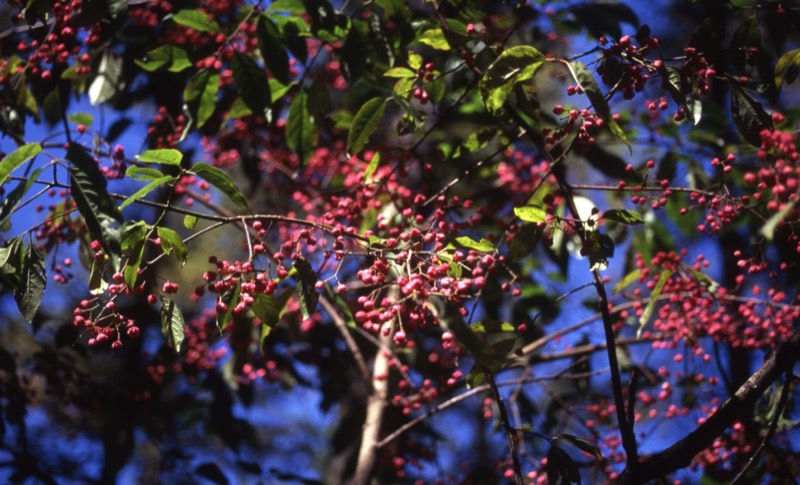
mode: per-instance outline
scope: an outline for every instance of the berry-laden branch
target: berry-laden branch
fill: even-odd
[[[791,339],[783,343],[741,387],[698,427],[682,439],[663,451],[640,459],[635,467],[628,466],[619,477],[618,484],[623,485],[635,485],[644,484],[689,466],[693,458],[712,444],[717,437],[740,420],[746,419],[753,411],[755,404],[778,378],[782,373],[791,373],[795,363],[800,359],[800,333],[795,333]]]

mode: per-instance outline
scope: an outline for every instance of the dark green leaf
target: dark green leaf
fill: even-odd
[[[253,306],[254,315],[259,318],[262,323],[270,327],[275,327],[279,322],[294,291],[290,289],[286,289],[280,295],[276,297],[272,295],[257,294]]]
[[[281,35],[276,26],[266,14],[262,14],[259,18],[256,31],[259,48],[265,63],[268,69],[278,81],[285,85],[290,83],[290,69],[289,58],[284,45],[281,39]]]
[[[123,218],[120,211],[106,190],[107,180],[100,170],[98,164],[85,150],[82,146],[76,143],[71,143],[65,158],[72,163],[68,168],[70,175],[70,193],[91,234],[92,238],[101,242],[107,256],[111,256],[114,268],[118,269],[120,250],[119,231],[116,225],[122,222]]]
[[[137,157],[138,161],[145,163],[156,163],[165,165],[180,166],[183,156],[179,150],[173,149],[155,149],[151,150],[148,150],[144,152]]]
[[[621,180],[633,183],[641,183],[642,179],[641,175],[635,171],[631,171],[627,170],[628,163],[621,157],[602,148],[598,142],[588,147],[588,151],[585,154],[581,151],[581,155],[586,160],[589,165],[611,179],[617,181]]]
[[[34,244],[30,244],[26,249],[24,253],[20,277],[20,286],[14,290],[14,297],[19,309],[26,321],[31,322],[35,315],[43,298],[46,285],[46,271],[44,258]]]
[[[106,0],[108,5],[109,12],[112,19],[116,19],[118,17],[127,10],[128,6],[128,0]]]
[[[594,270],[604,271],[608,266],[608,259],[614,257],[615,247],[615,242],[606,234],[600,233],[598,230],[590,233],[593,239],[593,243],[591,251],[589,255],[590,271],[596,271]]]
[[[761,49],[761,34],[758,22],[755,15],[745,20],[734,32],[730,42],[731,58],[734,65],[740,72],[745,72],[748,59],[750,55],[748,50],[752,48]]]
[[[189,108],[190,112],[195,119],[198,128],[202,127],[212,115],[216,107],[217,95],[219,88],[219,75],[206,69],[202,69],[193,76],[187,85],[184,91],[184,98]]]
[[[130,288],[134,288],[138,277],[138,272],[143,256],[145,246],[150,229],[142,220],[132,224],[127,223],[121,227],[121,247],[128,259],[123,272],[124,283]]]
[[[255,113],[263,116],[271,104],[271,99],[270,86],[265,73],[250,56],[239,52],[235,52],[231,61],[231,67],[237,91],[247,106]]]
[[[554,444],[551,444],[547,457],[547,463],[546,470],[548,483],[556,485],[581,484],[581,476],[578,467],[569,455],[562,449]]]
[[[611,209],[603,212],[603,219],[629,225],[640,224],[644,224],[644,218],[638,212],[625,209]]]
[[[465,378],[466,384],[467,389],[473,389],[479,386],[486,384],[488,381],[487,377],[484,371],[480,365],[476,363],[477,364],[473,364]]]
[[[191,62],[186,51],[183,49],[173,45],[167,44],[158,47],[148,52],[142,60],[136,59],[134,62],[142,69],[149,72],[153,72],[166,67],[170,72],[178,73],[192,66]]]
[[[347,141],[347,154],[354,155],[361,151],[367,143],[370,137],[380,126],[386,104],[386,100],[381,98],[373,98],[365,103],[359,110],[352,122]]]
[[[671,182],[675,177],[677,165],[677,157],[674,151],[668,151],[663,157],[659,163],[656,175],[656,181],[666,180]]]
[[[743,89],[735,85],[731,85],[731,110],[734,122],[739,132],[748,143],[757,147],[761,146],[761,137],[760,133],[764,130],[773,130],[773,124],[772,118],[764,109],[762,105],[751,96]]]
[[[0,227],[4,226],[19,204],[24,196],[33,184],[37,181],[38,177],[42,170],[41,169],[37,169],[27,177],[27,179],[21,182],[10,192],[6,195],[0,205]]]
[[[181,312],[173,300],[163,295],[161,297],[162,304],[161,311],[161,317],[162,333],[173,347],[176,352],[180,352],[181,345],[184,339],[185,331],[184,324],[184,320]]]
[[[161,241],[161,246],[164,252],[168,255],[174,255],[176,259],[180,262],[181,266],[185,264],[188,257],[188,252],[180,235],[175,231],[169,228],[160,225],[157,229],[157,234]]]
[[[313,149],[313,138],[312,134],[314,126],[308,108],[308,97],[306,92],[302,91],[295,97],[290,106],[286,126],[286,140],[289,147],[299,158],[303,163],[308,160]]]
[[[216,167],[203,163],[197,163],[191,167],[191,172],[204,180],[219,190],[234,202],[244,208],[250,210],[245,198],[241,191],[236,185],[227,173]]]
[[[21,271],[21,265],[24,258],[24,254],[22,251],[24,247],[20,236],[12,239],[8,245],[4,247],[0,247],[0,274],[19,274]]]
[[[639,319],[639,328],[637,332],[637,336],[640,336],[644,328],[650,320],[661,293],[667,282],[671,278],[673,271],[665,268],[660,274],[658,282],[651,293],[649,302],[648,303]]]
[[[564,433],[560,433],[552,439],[557,440],[563,440],[568,442],[582,451],[599,459],[603,459],[603,457],[598,446],[586,440],[570,434]]]
[[[598,116],[605,122],[612,134],[625,143],[630,149],[630,145],[624,132],[613,117],[607,101],[601,91],[591,71],[581,62],[576,61],[569,64],[574,74],[576,80],[591,103]]]
[[[179,24],[180,24],[198,31],[205,32],[217,33],[221,32],[220,28],[216,21],[211,18],[207,13],[194,9],[185,9],[179,11],[172,16],[172,20]]]
[[[508,256],[511,261],[515,262],[520,260],[532,253],[538,243],[541,239],[544,233],[544,228],[535,223],[527,223],[522,225],[515,235],[509,246],[509,252]]]
[[[592,36],[597,39],[604,36],[609,36],[614,39],[619,39],[622,34],[620,22],[628,23],[634,27],[638,27],[639,23],[638,17],[630,7],[622,3],[600,2],[585,2],[567,8],[565,12],[571,13],[580,24],[587,29]]]
[[[318,303],[319,295],[315,287],[317,280],[317,275],[310,264],[305,258],[301,257],[295,263],[294,268],[297,272],[295,279],[297,283],[297,291],[299,298],[300,307],[304,318],[309,318],[314,312]]]
[[[43,150],[39,143],[33,143],[21,146],[5,157],[0,163],[0,186],[4,183],[12,172],[21,165],[37,155]]]
[[[527,46],[516,46],[505,50],[489,68],[484,75],[479,84],[480,89],[484,104],[489,111],[494,113],[501,109],[516,84],[531,79],[546,60],[545,56],[533,47]]]
[[[800,73],[800,49],[794,49],[782,55],[775,66],[775,85],[780,86],[783,81],[789,84],[795,81]]]
[[[241,280],[238,280],[234,289],[227,292],[220,297],[220,300],[227,304],[227,309],[221,317],[217,314],[217,323],[218,329],[222,332],[227,326],[233,317],[233,312],[234,308],[239,302],[241,290]]]

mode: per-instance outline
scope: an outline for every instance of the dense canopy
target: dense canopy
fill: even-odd
[[[800,235],[797,79],[800,69],[800,2],[765,0],[644,2],[441,0],[13,0],[0,5],[0,289],[4,297],[0,333],[0,478],[11,483],[624,483],[794,483],[800,473],[796,360],[800,359]]]

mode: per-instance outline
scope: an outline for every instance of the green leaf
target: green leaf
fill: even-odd
[[[108,287],[108,283],[104,280],[103,275],[105,264],[105,260],[92,260],[92,264],[89,279],[89,286],[90,294],[95,296],[103,294]]]
[[[734,122],[738,130],[745,140],[751,144],[757,147],[761,146],[761,130],[773,130],[773,123],[772,118],[764,109],[762,105],[740,87],[733,84],[731,86],[731,110]]]
[[[551,444],[547,457],[547,464],[546,468],[547,480],[549,484],[568,485],[575,483],[581,485],[581,479],[580,471],[577,465],[568,454],[562,449],[554,444]]]
[[[236,88],[242,99],[245,103],[255,114],[264,115],[272,102],[269,83],[265,73],[250,56],[239,52],[235,52],[231,61],[231,67]]]
[[[395,78],[416,78],[416,73],[410,69],[405,67],[399,66],[401,67],[395,67],[388,70],[383,74],[384,77]]]
[[[83,125],[88,127],[94,122],[94,118],[91,114],[85,113],[72,113],[67,116],[68,120],[78,125]]]
[[[220,27],[217,22],[210,17],[207,13],[194,9],[185,9],[179,11],[172,16],[172,20],[177,23],[201,32],[206,32],[217,33],[221,32]]]
[[[271,4],[267,11],[272,12],[276,11],[279,12],[285,12],[298,15],[305,13],[305,7],[302,0],[274,0]]]
[[[153,72],[165,68],[174,73],[180,72],[193,66],[189,58],[187,52],[183,49],[173,45],[167,44],[158,47],[148,52],[142,60],[134,59],[135,64],[147,72]]]
[[[417,40],[422,43],[438,50],[443,50],[447,51],[451,50],[451,46],[447,40],[444,33],[440,27],[436,27],[427,30],[420,35]]]
[[[312,133],[314,126],[308,107],[308,97],[306,92],[302,90],[294,99],[291,103],[289,109],[286,126],[286,140],[289,147],[298,156],[302,163],[308,160],[313,149],[313,138]]]
[[[522,207],[515,207],[514,210],[515,215],[521,219],[527,222],[543,223],[546,219],[546,212],[543,208],[536,206],[524,206]]]
[[[644,218],[638,212],[625,209],[611,209],[604,212],[602,218],[606,220],[613,221],[627,225],[644,224]]]
[[[763,50],[761,43],[761,33],[757,18],[753,15],[744,21],[733,33],[730,44],[731,58],[733,65],[741,72],[745,72],[747,66],[749,55],[748,50],[751,48],[757,48]]]
[[[319,295],[315,287],[317,280],[317,275],[308,261],[301,256],[294,264],[294,268],[297,272],[295,278],[297,285],[297,290],[299,297],[300,308],[304,318],[309,318],[314,312],[318,303]]]
[[[605,122],[612,134],[625,143],[630,148],[630,144],[624,132],[612,116],[610,108],[593,75],[589,69],[581,62],[576,61],[569,64],[579,85],[591,103],[597,115]]]
[[[642,270],[640,268],[634,270],[629,273],[621,280],[615,285],[612,291],[613,293],[617,293],[626,288],[634,282],[637,281],[641,274]]]
[[[4,184],[12,172],[21,165],[42,152],[42,147],[38,142],[21,146],[5,157],[0,163],[0,185]]]
[[[150,181],[159,179],[165,176],[165,174],[159,170],[151,167],[142,167],[131,165],[126,170],[126,176],[134,180],[141,181]]]
[[[148,150],[144,152],[137,157],[138,161],[144,163],[153,163],[176,166],[180,166],[183,156],[179,150],[173,149],[155,149],[151,150]]]
[[[482,385],[486,384],[488,381],[486,374],[483,370],[480,365],[476,363],[477,364],[473,364],[465,378],[466,384],[467,389],[473,389]]]
[[[143,257],[145,246],[150,229],[142,220],[132,224],[126,223],[121,229],[121,245],[122,249],[126,254],[128,259],[123,271],[123,276],[125,284],[130,288],[134,288],[138,277],[138,271]]]
[[[419,70],[422,66],[423,59],[422,56],[412,51],[408,51],[408,64],[411,69],[415,71]]]
[[[277,27],[266,14],[262,14],[259,18],[256,32],[259,48],[265,63],[268,69],[278,81],[285,85],[290,84],[290,65],[289,58]]]
[[[776,228],[795,207],[797,201],[796,199],[789,202],[779,211],[772,215],[762,227],[760,232],[768,241],[772,241],[774,237],[774,233]]]
[[[44,258],[34,244],[30,244],[26,249],[23,255],[23,260],[21,270],[19,287],[14,290],[14,297],[18,307],[23,316],[28,322],[32,321],[38,309],[43,298],[46,285],[46,271]]]
[[[175,231],[169,228],[160,225],[157,229],[157,234],[161,241],[161,246],[164,252],[168,255],[174,255],[176,259],[180,262],[181,266],[185,264],[188,257],[188,252],[180,235]]]
[[[104,50],[101,55],[101,59],[97,70],[87,92],[91,106],[95,106],[111,100],[121,93],[125,85],[125,80],[123,70],[123,58],[110,50]]]
[[[778,88],[784,80],[788,85],[795,81],[800,73],[800,49],[794,49],[783,54],[779,59],[775,67],[775,84]]]
[[[464,247],[469,249],[473,249],[482,252],[495,252],[496,250],[495,246],[489,241],[483,238],[479,241],[475,241],[475,240],[467,236],[462,236],[460,237],[456,237],[455,240],[458,244]]]
[[[188,214],[184,216],[183,223],[185,228],[189,230],[193,230],[196,225],[199,219],[195,216],[190,214]]]
[[[125,199],[119,206],[120,210],[137,201],[155,189],[163,185],[177,180],[177,177],[171,176],[163,176],[152,181]]]
[[[233,317],[233,309],[239,303],[241,288],[241,280],[237,280],[236,285],[233,290],[229,290],[224,294],[220,296],[220,300],[227,304],[227,311],[220,317],[217,313],[217,326],[221,333],[224,330]]]
[[[41,169],[37,169],[28,176],[26,180],[22,181],[10,192],[5,196],[0,204],[0,227],[3,227],[19,205],[23,197],[34,183],[37,181],[38,177],[42,171]]]
[[[347,154],[354,155],[359,153],[364,147],[368,141],[370,136],[378,129],[381,123],[386,104],[386,99],[378,98],[373,98],[365,103],[359,110],[352,122],[347,141]]]
[[[0,247],[0,274],[18,274],[20,271],[20,264],[24,256],[22,252],[23,244],[20,236],[14,238],[4,247]]]
[[[527,223],[522,225],[515,235],[509,246],[508,258],[513,262],[516,262],[531,254],[542,237],[544,233],[544,228],[535,223]]]
[[[203,69],[194,74],[184,90],[184,98],[189,108],[190,112],[196,121],[198,128],[202,127],[212,115],[216,106],[217,96],[219,89],[219,75],[206,69]]]
[[[488,69],[480,81],[479,85],[484,104],[489,111],[494,113],[501,109],[516,84],[531,79],[546,60],[545,56],[533,47],[527,46],[516,46],[505,50]]]
[[[365,183],[370,183],[372,180],[372,176],[378,168],[381,156],[380,157],[380,152],[375,152],[372,156],[371,160],[370,160],[369,164],[365,170],[363,179]]]
[[[161,319],[162,333],[173,347],[176,352],[180,352],[181,345],[184,339],[185,333],[185,326],[183,317],[181,312],[174,301],[167,297],[162,295]]]
[[[564,433],[560,433],[552,439],[555,440],[561,440],[566,441],[586,453],[602,460],[603,456],[600,451],[598,446],[586,440],[570,434]]]
[[[106,190],[107,180],[100,170],[97,163],[85,150],[82,146],[76,143],[71,143],[65,158],[71,162],[68,168],[70,175],[70,193],[93,238],[100,241],[107,255],[111,257],[115,270],[118,269],[120,252],[119,231],[116,225],[121,223],[123,219],[122,214]]]
[[[289,288],[282,292],[279,296],[268,295],[260,293],[256,295],[253,305],[253,309],[255,316],[259,318],[263,324],[274,328],[279,322],[286,308],[287,304],[294,292],[295,291]]]
[[[659,280],[655,287],[651,293],[649,301],[639,320],[639,328],[637,332],[637,338],[641,336],[642,331],[649,321],[651,317],[662,291],[667,282],[673,273],[673,270],[665,269],[660,273]]]
[[[210,184],[219,190],[234,202],[244,208],[249,210],[249,206],[241,191],[236,185],[227,173],[218,168],[201,162],[193,165],[190,171]]]

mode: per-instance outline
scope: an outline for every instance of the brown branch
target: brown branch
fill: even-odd
[[[485,375],[498,407],[500,420],[504,429],[508,443],[509,449],[511,456],[514,475],[516,485],[522,485],[523,481],[521,464],[519,458],[517,443],[519,438],[518,432],[512,427],[506,410],[504,401],[490,369],[483,365],[480,366]]]
[[[323,294],[318,301],[330,316],[339,331],[356,362],[358,368],[370,391],[373,392],[371,381],[370,374],[365,360],[357,344],[350,333],[350,330],[334,304]],[[378,353],[382,352],[379,348]]]
[[[634,485],[643,484],[689,466],[693,458],[711,445],[718,436],[737,422],[751,415],[756,402],[778,378],[783,373],[791,371],[795,363],[800,357],[800,333],[796,333],[790,340],[782,344],[747,381],[704,422],[685,437],[666,449],[653,455],[640,459],[636,467],[626,467],[616,483],[623,485]]]

